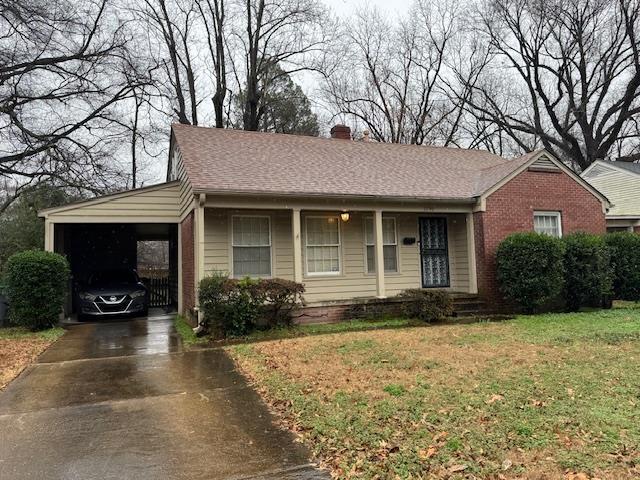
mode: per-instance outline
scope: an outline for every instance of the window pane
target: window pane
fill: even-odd
[[[395,218],[382,218],[383,236],[383,244],[396,244],[396,237]],[[373,218],[367,217],[365,220],[365,245],[375,245],[374,224]]]
[[[383,218],[382,224],[383,228],[383,244],[385,245],[392,244],[396,244],[396,239],[395,218],[386,218],[388,219]]]
[[[311,246],[313,247],[307,247],[307,269],[309,273],[326,273],[339,272],[339,246],[319,247]]]
[[[235,277],[254,276],[267,276],[271,274],[271,262],[270,247],[233,247],[233,272]]]
[[[385,271],[390,272],[397,272],[397,264],[396,245],[383,245],[384,265]]]
[[[373,218],[369,217],[365,218],[365,244],[368,245],[372,245],[375,243],[374,234],[374,229]]]
[[[367,263],[367,269],[368,273],[373,273],[376,271],[375,268],[375,247],[370,245],[366,247]]]
[[[534,230],[538,233],[544,234],[556,237],[560,237],[560,229],[559,227],[560,217],[556,215],[534,214]]]
[[[337,245],[339,242],[338,223],[337,218],[333,217],[319,218],[314,217],[306,219],[307,241],[307,245]]]
[[[270,245],[269,230],[269,217],[233,217],[233,246],[266,246]]]

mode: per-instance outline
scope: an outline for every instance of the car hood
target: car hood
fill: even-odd
[[[146,289],[142,283],[115,283],[111,284],[106,284],[97,286],[85,287],[80,288],[80,292],[96,296],[103,295],[124,295],[129,294],[135,291],[144,290]]]

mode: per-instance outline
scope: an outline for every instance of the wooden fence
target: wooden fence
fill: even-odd
[[[143,278],[142,280],[149,291],[149,307],[155,307],[166,308],[172,304],[171,291],[171,283],[169,277],[165,276],[166,277],[152,278]]]

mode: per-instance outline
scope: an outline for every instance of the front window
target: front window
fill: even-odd
[[[397,272],[397,246],[396,223],[395,218],[382,218],[383,247],[384,267],[384,272]],[[366,250],[367,272],[372,273],[376,272],[375,259],[375,246],[374,219],[368,216],[365,220],[365,238]]]
[[[271,243],[270,218],[265,216],[233,216],[232,221],[233,276],[237,277],[254,276],[271,276]]]
[[[337,216],[319,217],[306,217],[306,259],[307,273],[311,275],[318,274],[340,274],[340,243],[339,220]]]
[[[561,213],[559,212],[534,212],[534,230],[535,232],[559,238],[562,236]]]

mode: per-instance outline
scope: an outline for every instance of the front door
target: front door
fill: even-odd
[[[420,217],[419,222],[422,275],[422,288],[442,287],[446,287],[450,286],[449,271],[448,244],[447,229],[447,219],[442,217]]]

